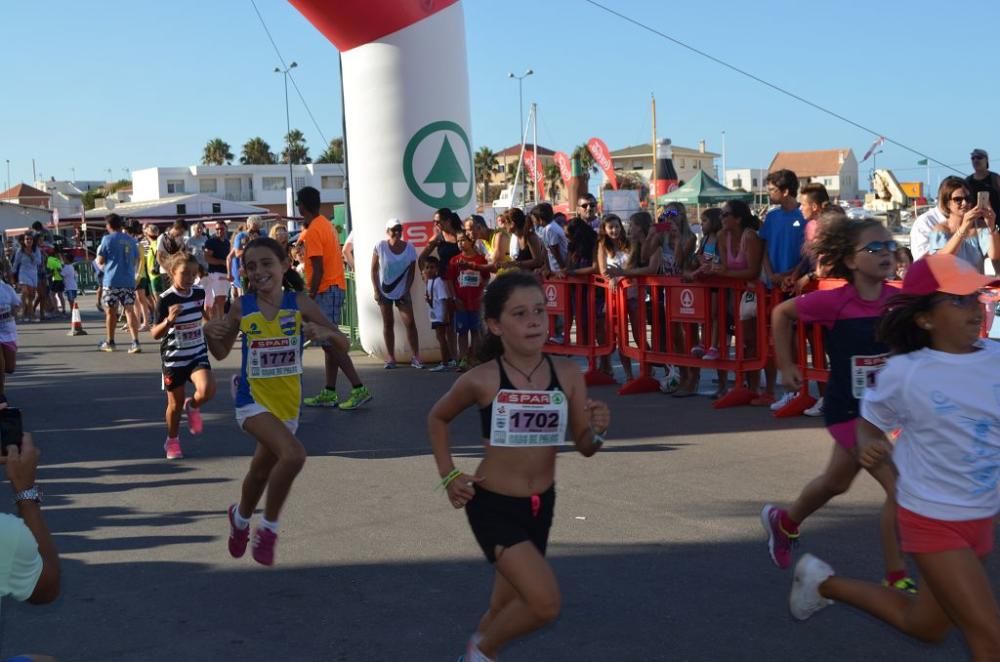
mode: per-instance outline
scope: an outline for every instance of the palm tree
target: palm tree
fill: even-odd
[[[595,175],[600,171],[593,159],[586,144],[581,144],[574,149],[571,155],[571,158],[578,158],[580,162],[583,171],[590,171]]]
[[[558,166],[554,162],[544,166],[543,173],[543,177],[549,197],[552,202],[558,202],[560,190],[562,183],[562,175]]]
[[[302,132],[297,129],[293,129],[285,137],[286,148],[282,151],[282,163],[303,164],[307,164],[312,162],[308,154],[308,149],[305,138]]]
[[[475,164],[475,178],[483,184],[483,192],[482,203],[485,208],[489,201],[489,184],[492,174],[498,170],[499,163],[494,152],[487,146],[482,146],[476,153],[474,158]]]
[[[344,139],[339,137],[331,140],[326,150],[316,159],[316,163],[344,163]]]
[[[270,150],[270,145],[259,136],[250,139],[243,145],[240,160],[241,164],[273,164],[276,162],[274,154]]]
[[[214,138],[205,145],[202,158],[202,165],[216,165],[231,164],[234,157],[231,151],[231,146],[220,138]]]

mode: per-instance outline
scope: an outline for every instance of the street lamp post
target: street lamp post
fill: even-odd
[[[6,158],[6,183],[5,190],[9,190],[11,186],[10,175],[10,160]]]
[[[726,177],[727,162],[726,141],[726,131],[722,130],[721,134],[722,140],[722,168],[721,179],[724,186],[728,187],[728,183]]]
[[[284,92],[286,116],[286,153],[289,169],[289,181],[288,186],[289,194],[287,200],[287,210],[288,216],[292,216],[292,210],[294,194],[294,190],[290,134],[290,120],[288,96],[288,81],[289,71],[297,67],[297,63],[293,61],[284,69],[277,67],[273,68],[275,73],[281,73],[284,78]]]
[[[522,147],[522,153],[524,148],[523,105],[523,79],[534,74],[533,70],[528,68],[523,75],[518,76],[511,72],[507,73],[509,78],[518,80],[519,98],[519,116],[520,130],[519,141]],[[521,204],[524,205],[527,198],[527,191],[526,174],[522,181],[522,199]],[[537,144],[533,147],[535,154],[536,161],[538,157],[537,148]],[[514,201],[512,198],[512,205]]]

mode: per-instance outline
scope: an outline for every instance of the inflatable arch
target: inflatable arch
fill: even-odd
[[[289,0],[341,52],[351,212],[357,271],[357,291],[360,339],[366,352],[385,358],[381,319],[370,276],[370,260],[375,244],[385,238],[385,224],[389,218],[399,218],[404,223],[404,238],[420,250],[433,234],[432,219],[437,208],[448,207],[463,217],[473,212],[476,200],[471,135],[464,18],[459,0]],[[423,283],[418,273],[411,292],[423,356],[438,356],[437,344],[423,304]],[[405,361],[405,333],[397,318],[396,357]]]

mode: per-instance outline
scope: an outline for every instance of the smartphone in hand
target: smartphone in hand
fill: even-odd
[[[21,449],[23,433],[21,413],[19,408],[8,407],[0,410],[0,452],[6,456],[8,446],[16,446],[19,450]]]
[[[985,209],[990,207],[990,196],[988,191],[981,191],[977,193],[977,208]]]

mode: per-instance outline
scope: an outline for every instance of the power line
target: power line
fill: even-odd
[[[291,83],[318,133],[323,141],[323,149],[326,150],[329,145],[329,143],[314,116],[281,54],[279,49],[268,28],[254,0],[250,0],[252,6],[267,36],[275,51],[283,69],[286,70]],[[286,135],[286,142],[289,140]]]
[[[953,170],[961,174],[957,169],[915,149],[818,104],[716,57],[626,15],[612,9],[594,0],[582,0],[585,2],[641,29],[647,31],[759,83],[809,106],[877,137],[883,137],[886,142],[893,144],[943,167]]]

